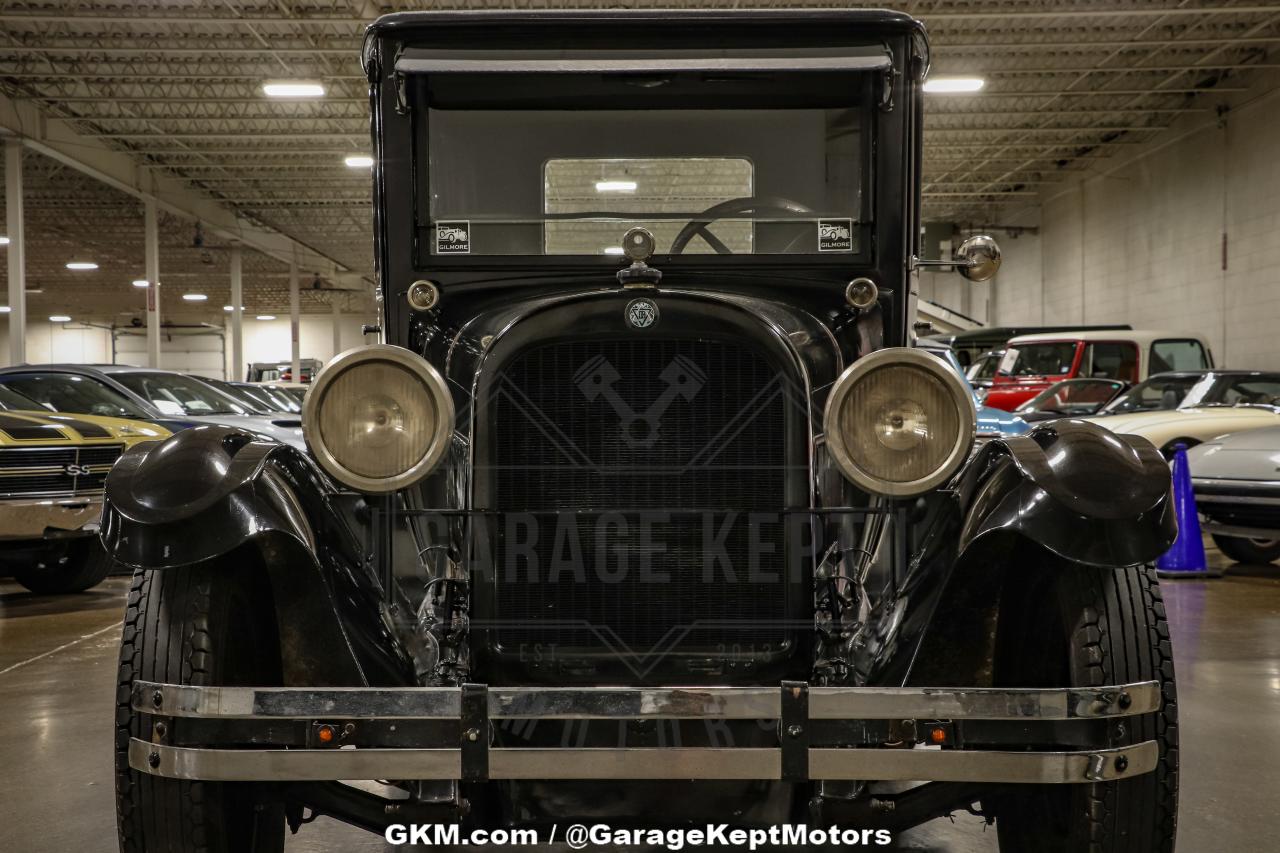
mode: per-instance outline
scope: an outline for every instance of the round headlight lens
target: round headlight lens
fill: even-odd
[[[454,409],[442,376],[429,363],[402,348],[378,344],[347,351],[334,359],[318,374],[304,404],[303,423],[308,445],[323,468],[345,484],[364,492],[387,492],[410,485],[430,472],[444,455],[453,426]]]
[[[853,482],[870,492],[892,496],[910,496],[929,490],[949,478],[965,459],[972,444],[976,419],[971,395],[947,363],[923,351],[903,348],[882,350],[861,359],[839,378],[832,390],[825,415],[826,441],[834,461]]]

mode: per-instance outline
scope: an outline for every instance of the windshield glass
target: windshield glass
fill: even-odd
[[[250,390],[230,383],[216,380],[205,380],[223,393],[231,397],[242,405],[248,408],[251,414],[270,414],[277,413],[281,411],[268,400],[262,399],[258,396],[253,394]]]
[[[186,415],[252,414],[248,407],[228,397],[200,380],[180,374],[140,372],[124,372],[113,375],[114,379],[135,393],[151,402],[164,412],[176,408]]]
[[[240,398],[251,402],[262,411],[268,413],[296,413],[301,410],[291,399],[283,398],[267,386],[255,385],[231,384],[226,387],[235,392]]]
[[[1031,343],[1007,349],[999,364],[999,373],[1010,376],[1063,376],[1069,374],[1074,363],[1078,342],[1067,342]]]
[[[1072,380],[1054,384],[1038,395],[1017,408],[1017,412],[1042,412],[1069,415],[1084,415],[1094,413],[1124,387],[1124,383],[1099,380]]]
[[[42,407],[39,403],[4,385],[0,385],[0,409],[18,411],[26,410],[31,411],[39,411]]]
[[[1255,405],[1276,406],[1280,405],[1280,374],[1263,374],[1258,375],[1216,376],[1199,386],[1193,388],[1183,401],[1182,407],[1209,405],[1233,406],[1238,405]]]
[[[415,77],[416,94],[428,107],[416,113],[429,162],[418,184],[421,245],[427,255],[621,255],[621,235],[640,225],[654,233],[657,253],[779,254],[863,253],[868,242],[866,111],[871,75],[853,73],[804,75],[780,73],[627,75],[458,73]]]
[[[1133,387],[1106,407],[1104,411],[1109,414],[1133,412],[1177,409],[1183,405],[1185,399],[1194,394],[1194,398],[1199,399],[1213,386],[1213,377],[1201,375],[1155,375]]]
[[[972,381],[988,381],[993,378],[1000,363],[1001,354],[990,353],[980,356],[969,368],[966,377]]]
[[[150,416],[124,395],[95,379],[71,374],[52,373],[0,375],[0,382],[53,411],[74,414],[89,414],[125,418],[146,419]]]

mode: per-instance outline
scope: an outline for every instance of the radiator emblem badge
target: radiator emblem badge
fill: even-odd
[[[637,298],[628,303],[625,313],[627,323],[632,327],[638,329],[648,328],[656,324],[659,318],[659,310],[656,304],[652,300],[645,298]]]

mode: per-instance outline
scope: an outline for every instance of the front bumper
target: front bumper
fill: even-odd
[[[33,540],[62,538],[97,534],[102,512],[103,498],[99,495],[87,497],[0,500],[0,540]]]
[[[1193,478],[1192,483],[1198,509],[1203,517],[1202,528],[1207,532],[1225,536],[1259,539],[1280,538],[1280,481]]]
[[[150,739],[131,738],[128,762],[136,771],[169,778],[215,781],[438,780],[838,780],[1028,783],[1090,783],[1128,778],[1153,771],[1159,759],[1156,741],[1114,746],[1105,734],[1088,748],[1029,750],[1030,742],[1017,743],[1018,733],[1039,726],[1088,726],[1111,733],[1120,728],[1104,721],[1158,711],[1162,699],[1156,681],[1092,688],[1051,689],[810,687],[802,682],[784,682],[779,688],[552,688],[463,686],[444,688],[313,688],[198,687],[136,681],[131,706],[151,719]],[[492,723],[515,720],[653,720],[776,720],[778,747],[519,748],[492,746]],[[1011,749],[960,748],[959,725],[979,723],[1012,733]],[[875,721],[888,721],[898,740],[875,746],[850,744],[848,731],[874,729]],[[916,732],[943,731],[948,743],[941,747],[910,746]]]

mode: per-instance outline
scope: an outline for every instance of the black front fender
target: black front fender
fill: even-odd
[[[227,427],[204,426],[181,431],[163,442],[141,444],[124,453],[107,479],[102,526],[102,542],[114,559],[135,569],[181,571],[184,566],[221,561],[228,564],[254,559],[269,575],[276,613],[285,683],[336,686],[413,684],[413,669],[408,657],[382,618],[386,598],[377,579],[368,569],[363,547],[336,503],[337,489],[308,456],[289,446]]]
[[[1168,464],[1152,444],[1142,437],[1117,435],[1095,424],[1076,420],[1061,420],[1037,427],[1026,435],[993,440],[980,450],[961,477],[958,491],[963,517],[959,546],[961,555],[987,537],[1002,533],[1018,534],[1072,562],[1109,567],[1123,567],[1152,561],[1169,548],[1177,534]]]

